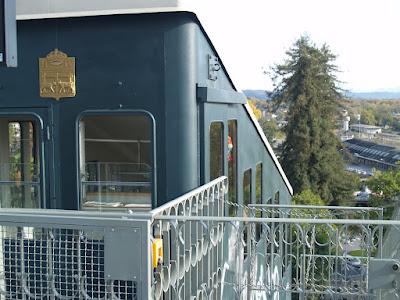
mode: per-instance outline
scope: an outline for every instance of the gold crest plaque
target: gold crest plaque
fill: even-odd
[[[64,53],[56,49],[51,52],[44,58],[39,58],[40,89],[40,96],[44,98],[53,98],[57,100],[67,97],[73,97],[76,95],[75,72],[75,57],[69,57]]]

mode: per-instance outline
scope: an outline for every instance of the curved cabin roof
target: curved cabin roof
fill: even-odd
[[[16,0],[17,8],[17,20],[45,19],[71,17],[98,16],[107,15],[130,14],[152,13],[173,12],[190,12],[195,14],[199,20],[200,26],[207,28],[207,8],[206,10],[207,2],[200,0],[33,0]],[[293,194],[293,190],[280,164],[255,117],[248,105],[244,105],[247,112],[272,159],[283,179],[290,193]],[[220,58],[220,63],[232,85],[233,89],[237,90],[234,85]],[[205,30],[203,30],[215,52],[217,52],[212,43]]]
[[[192,1],[172,0],[85,0],[26,0],[17,0],[17,18],[21,20],[26,19],[38,19],[49,18],[72,17],[104,15],[124,14],[147,13],[184,11],[188,11],[196,13],[191,5]]]

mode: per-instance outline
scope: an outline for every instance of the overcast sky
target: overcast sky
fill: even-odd
[[[338,57],[336,62],[341,71],[338,78],[345,83],[344,88],[354,91],[400,91],[400,0],[248,0],[244,1],[234,0],[195,0],[206,4],[207,14],[200,15],[212,40],[237,87],[241,89],[270,89],[272,85],[268,77],[263,74],[263,69],[267,69],[275,63],[283,62],[286,51],[300,35],[307,34],[319,45],[325,42]]]

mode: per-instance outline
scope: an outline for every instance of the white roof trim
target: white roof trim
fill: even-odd
[[[75,17],[98,16],[116,15],[131,14],[151,13],[170,12],[175,12],[179,10],[174,9],[170,9],[164,8],[161,11],[158,7],[153,9],[144,9],[146,10],[138,9],[111,10],[97,10],[91,11],[69,12],[46,13],[36,14],[17,14],[17,20],[24,20],[45,19],[58,18]]]
[[[161,12],[188,11],[195,12],[195,6],[193,1],[187,0],[17,0],[17,20],[40,19],[52,18],[73,17],[108,15],[125,14],[156,13]]]
[[[264,144],[272,158],[274,162],[288,189],[291,194],[292,196],[293,194],[293,189],[284,171],[275,154],[265,135],[262,129],[257,120],[256,116],[255,116],[253,111],[249,104],[243,104],[246,109],[260,136]]]

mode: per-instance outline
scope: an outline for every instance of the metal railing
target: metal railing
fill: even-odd
[[[292,205],[252,205],[246,206],[230,203],[226,197],[227,184],[226,179],[220,179],[187,194],[154,211],[152,227],[153,239],[162,241],[164,256],[158,262],[154,269],[153,288],[155,299],[314,299],[379,299],[383,293],[397,297],[400,276],[395,269],[400,266],[399,262],[400,256],[392,255],[383,256],[387,241],[383,236],[396,236],[400,221],[383,221],[383,212],[382,208],[312,206]],[[236,210],[243,216],[231,217],[225,216],[231,205],[236,206]]]
[[[152,211],[153,224],[152,222],[153,239],[162,241],[163,255],[162,260],[155,267],[154,273],[153,290],[155,299],[218,299],[221,294],[222,272],[224,261],[223,243],[224,223],[215,223],[208,221],[208,217],[224,217],[224,202],[227,190],[227,177],[221,177],[191,192]],[[203,221],[195,222],[179,222],[176,217],[203,217]],[[157,263],[157,259],[152,259]]]
[[[373,208],[322,207],[291,205],[250,205],[237,210],[241,216],[227,217],[231,204],[227,198],[227,177],[221,177],[149,212],[86,212],[49,210],[0,210],[0,299],[58,299],[62,300],[93,299],[326,299],[398,299],[400,294],[400,220],[382,221],[382,210]]]
[[[62,300],[83,299],[147,299],[149,294],[148,284],[150,273],[150,267],[146,258],[151,245],[147,242],[148,230],[148,222],[144,220],[130,220],[126,218],[121,219],[121,215],[87,213],[72,211],[19,210],[0,210],[0,299],[58,299]],[[141,243],[136,242],[144,237]]]

